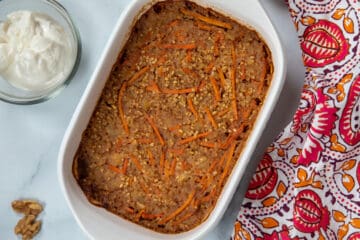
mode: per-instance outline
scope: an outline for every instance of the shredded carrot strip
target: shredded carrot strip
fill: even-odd
[[[164,173],[165,177],[169,177],[170,175],[170,170],[171,166],[170,165],[170,161],[165,161],[164,166]]]
[[[181,12],[186,15],[189,16],[193,17],[209,24],[224,28],[228,29],[232,29],[232,25],[228,23],[223,22],[218,20],[207,17],[195,12],[189,10],[183,9],[181,9]]]
[[[177,125],[169,127],[168,126],[168,130],[172,132],[173,131],[180,129],[182,125],[181,124],[177,124]]]
[[[184,153],[185,149],[183,148],[171,148],[173,149],[168,149],[168,152],[173,154],[176,155],[182,155]]]
[[[196,25],[199,29],[207,31],[211,31],[212,30],[210,26],[202,23],[198,21],[197,20]]]
[[[164,44],[160,45],[161,48],[168,49],[180,49],[189,50],[194,49],[196,48],[196,44],[192,43],[188,43],[190,44]]]
[[[134,209],[126,206],[124,209],[126,211],[132,214],[135,212]]]
[[[227,139],[225,141],[221,146],[222,149],[227,149],[230,145],[231,144],[236,140],[236,138],[240,136],[244,129],[245,125],[243,123],[236,131],[229,135]]]
[[[221,95],[219,89],[217,85],[216,80],[213,76],[210,76],[210,80],[214,91],[215,99],[216,101],[220,101],[221,99]]]
[[[117,152],[121,150],[121,146],[123,145],[123,140],[120,138],[118,138],[114,144],[114,150]]]
[[[232,95],[232,106],[234,115],[234,119],[237,120],[238,120],[238,114],[236,96],[236,53],[234,44],[232,44],[231,52],[232,56],[232,62],[231,77]]]
[[[219,117],[222,117],[223,116],[231,110],[231,108],[230,108],[223,110],[219,112],[216,114],[215,115]]]
[[[236,143],[232,143],[227,155],[226,165],[225,166],[223,172],[219,181],[219,186],[221,187],[228,173],[230,168],[231,162],[234,152],[236,145]]]
[[[163,213],[157,214],[151,214],[144,212],[143,213],[141,217],[142,218],[146,220],[152,220],[163,216],[164,215]]]
[[[140,213],[139,211],[135,218],[135,221],[138,221],[136,222],[140,221],[140,220],[142,216],[145,211],[144,209],[140,210]]]
[[[187,160],[182,160],[181,162],[181,166],[183,171],[187,170],[190,166],[189,165],[186,161]]]
[[[170,94],[183,94],[195,92],[197,91],[197,88],[195,87],[191,87],[193,88],[177,89],[169,89],[165,88],[161,89],[162,94],[163,93]]]
[[[108,169],[116,173],[122,173],[122,170],[115,166],[110,164],[108,164]]]
[[[217,68],[218,76],[219,74],[220,81],[222,88],[225,88],[226,83],[224,74],[221,68]]]
[[[190,212],[186,214],[173,223],[174,226],[176,226],[184,222],[190,218],[190,217],[194,215],[195,211],[191,211],[193,212]]]
[[[222,165],[226,158],[227,154],[226,150],[225,152],[221,157],[218,163],[219,166],[223,166]]]
[[[125,158],[123,163],[122,168],[121,170],[124,175],[126,175],[127,170],[129,161],[128,158]]]
[[[192,60],[192,52],[191,51],[187,51],[186,56],[186,60],[187,62],[191,62]]]
[[[169,221],[174,218],[187,208],[188,206],[191,202],[195,195],[196,191],[194,189],[189,195],[183,204],[177,209],[165,218],[159,221],[159,224],[164,224],[168,222]]]
[[[131,154],[130,153],[130,157],[131,159],[134,163],[136,167],[139,171],[142,171],[142,167],[140,163],[138,158],[135,156]]]
[[[159,87],[156,82],[152,81],[151,84],[146,87],[147,92],[148,91],[151,91],[156,93],[160,93],[161,91]]]
[[[202,80],[201,81],[197,89],[197,93],[198,92],[206,86],[206,81]]]
[[[219,147],[219,143],[213,142],[202,142],[201,141],[200,146],[211,148],[217,148]]]
[[[199,119],[199,115],[194,106],[193,102],[191,98],[187,98],[187,101],[190,112],[191,111],[195,118],[195,120],[198,120]]]
[[[212,173],[212,172],[215,168],[218,162],[215,160],[214,159],[208,170],[208,173]]]
[[[165,159],[166,156],[164,155],[166,154],[164,150],[163,150],[160,157],[159,168],[160,166],[160,173],[162,174],[164,173]]]
[[[180,145],[188,143],[194,141],[198,139],[203,138],[209,135],[212,132],[203,132],[205,133],[198,134],[184,139],[180,141],[179,142]]]
[[[167,25],[170,27],[172,27],[178,25],[179,22],[181,22],[177,19],[176,19],[172,21]]]
[[[214,67],[215,63],[215,61],[211,61],[208,65],[207,67],[206,65],[205,71],[206,73],[210,73]]]
[[[151,151],[149,149],[147,152],[150,164],[153,166],[155,165],[155,160],[153,155]]]
[[[177,161],[177,160],[178,159],[174,158],[171,164],[170,173],[169,175],[171,176],[175,174],[176,167]]]
[[[141,76],[147,72],[150,68],[151,67],[147,66],[143,68],[133,75],[131,79],[129,80],[128,81],[128,85],[130,85],[140,78]]]
[[[124,130],[127,135],[129,135],[130,132],[129,129],[125,116],[123,107],[122,100],[126,90],[127,86],[126,82],[124,82],[121,87],[121,88],[119,92],[118,101],[118,109],[120,117],[123,127]]]
[[[161,144],[162,145],[164,146],[165,144],[165,142],[161,134],[160,134],[159,130],[151,116],[150,116],[146,114],[145,117],[153,129]]]
[[[200,77],[195,73],[195,72],[188,68],[184,67],[182,69],[184,72],[185,73],[189,75],[193,78],[195,79]]]
[[[208,107],[206,107],[205,110],[206,113],[208,118],[211,123],[211,124],[216,130],[218,127],[218,125],[213,116]]]

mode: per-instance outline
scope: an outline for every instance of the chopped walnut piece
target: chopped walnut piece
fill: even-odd
[[[16,200],[12,202],[12,207],[16,212],[21,213],[25,215],[22,219],[20,219],[15,227],[14,231],[18,236],[18,234],[22,235],[22,239],[25,240],[29,240],[33,239],[36,234],[40,231],[41,225],[41,221],[37,220],[36,219],[39,214],[43,211],[43,206],[39,203],[37,201],[31,200]]]

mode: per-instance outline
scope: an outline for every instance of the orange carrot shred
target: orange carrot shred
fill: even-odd
[[[234,44],[232,44],[231,52],[232,56],[232,62],[231,77],[232,95],[232,102],[231,102],[233,110],[235,120],[238,120],[238,114],[236,96],[236,52]]]
[[[191,111],[195,118],[195,120],[198,120],[199,119],[199,115],[194,106],[193,102],[191,98],[187,98],[187,101],[190,112]]]
[[[164,154],[166,154],[164,150],[163,150],[160,157],[159,168],[160,166],[160,173],[162,174],[164,173],[165,161],[166,155]]]
[[[211,123],[211,124],[216,130],[218,127],[218,125],[213,116],[208,107],[206,107],[205,110],[206,113],[208,118]]]
[[[168,149],[168,152],[178,156],[178,155],[182,155],[184,153],[185,149],[183,148],[170,148],[172,149]]]
[[[215,63],[215,61],[211,61],[208,65],[207,67],[206,65],[205,71],[206,73],[210,73],[214,67]]]
[[[126,207],[123,209],[129,213],[133,214],[135,212],[134,209],[126,206]]]
[[[194,215],[195,211],[192,211],[188,213],[183,216],[173,223],[174,226],[176,226],[184,222],[190,218],[190,217]]]
[[[216,80],[213,76],[210,76],[210,80],[214,91],[215,96],[215,100],[218,101],[222,100],[221,99],[221,95],[219,89],[217,85]]]
[[[192,61],[192,55],[191,51],[187,51],[186,54],[186,60],[188,63]]]
[[[197,88],[195,87],[191,87],[193,88],[177,89],[169,89],[165,88],[161,89],[162,94],[163,93],[170,94],[185,94],[195,92],[197,91]]]
[[[213,173],[212,172],[215,168],[218,162],[215,160],[214,159],[208,170],[209,173]]]
[[[178,159],[174,158],[171,164],[170,173],[169,175],[171,176],[175,174],[176,167],[177,161],[177,160]]]
[[[159,222],[159,224],[164,224],[168,222],[169,221],[174,218],[187,208],[193,199],[195,195],[196,191],[194,189],[189,195],[183,204],[177,209],[165,218],[161,219]]]
[[[139,222],[145,210],[143,209],[141,210],[140,211],[137,215],[136,214],[135,221]]]
[[[182,125],[180,124],[175,125],[170,127],[168,127],[168,130],[172,132],[173,131],[175,131],[181,128]]]
[[[149,144],[154,142],[154,139],[152,138],[140,138],[136,139],[137,142],[141,144]]]
[[[120,117],[123,127],[124,130],[127,135],[129,135],[129,128],[126,120],[124,111],[122,101],[124,95],[126,90],[127,86],[126,82],[124,82],[121,87],[120,92],[119,90],[118,103],[118,109]]]
[[[228,136],[228,137],[225,141],[221,146],[222,149],[226,149],[233,143],[236,138],[240,136],[243,131],[245,127],[245,126],[243,123],[237,130]]]
[[[125,158],[123,163],[122,168],[121,170],[124,175],[126,175],[127,170],[129,161],[128,158]]]
[[[222,117],[223,116],[231,110],[231,108],[230,108],[223,110],[219,112],[216,114],[215,115],[219,117]]]
[[[204,24],[198,21],[197,20],[196,25],[199,29],[207,31],[211,31],[213,29],[208,25]]]
[[[181,9],[181,12],[185,15],[190,16],[207,23],[212,25],[228,29],[232,29],[232,25],[228,23],[224,22],[214,19],[204,16],[200,14],[199,13],[184,9]]]
[[[200,146],[211,148],[217,148],[219,147],[219,143],[213,142],[202,142],[201,141]]]
[[[122,170],[115,166],[110,164],[108,164],[108,169],[116,173],[122,173]]]
[[[159,131],[159,130],[154,121],[152,117],[146,114],[145,117],[153,129],[161,144],[162,145],[164,146],[165,144],[165,142],[162,136]]]
[[[190,44],[164,44],[160,45],[161,48],[168,49],[178,49],[191,50],[196,48],[197,47],[196,44],[192,43],[188,43]]]
[[[163,213],[159,214],[151,214],[144,212],[143,213],[141,217],[146,220],[152,220],[163,216]]]
[[[220,79],[221,87],[224,88],[225,88],[226,83],[224,74],[221,68],[217,68],[217,71]]]
[[[202,90],[206,85],[206,81],[203,79],[202,79],[199,84],[197,88],[197,91],[195,92],[200,92],[200,90]]]
[[[203,138],[209,135],[212,132],[203,132],[205,133],[201,133],[187,138],[183,139],[180,141],[179,142],[180,145],[188,143],[194,141],[198,139]]]
[[[139,171],[142,171],[142,167],[139,161],[139,159],[135,156],[131,154],[129,155],[131,159],[134,163],[136,167]]]
[[[133,75],[131,79],[129,80],[128,81],[128,85],[130,85],[140,78],[143,75],[151,68],[148,66],[147,66],[143,68]]]
[[[147,91],[151,91],[156,93],[160,93],[161,91],[159,87],[156,82],[152,81],[151,80],[150,86],[149,84],[146,88]]]
[[[176,19],[172,21],[167,25],[170,27],[172,27],[178,25],[180,21],[177,19]]]
[[[147,152],[150,164],[153,166],[155,165],[155,160],[153,155],[151,151],[149,149]]]
[[[227,155],[226,163],[224,168],[223,172],[219,181],[219,186],[221,187],[228,173],[230,168],[231,162],[234,152],[236,145],[236,143],[232,143]]]

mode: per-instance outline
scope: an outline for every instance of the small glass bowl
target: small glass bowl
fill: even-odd
[[[0,100],[11,103],[18,104],[33,104],[45,101],[55,96],[63,89],[67,86],[74,75],[77,69],[80,60],[81,52],[81,43],[79,33],[66,9],[61,4],[54,0],[0,0],[0,21],[4,21],[9,13],[21,10],[27,10],[46,14],[50,16],[62,26],[67,34],[69,35],[73,49],[75,53],[75,59],[73,59],[73,67],[67,77],[48,88],[38,91],[23,90],[12,85],[0,76]]]

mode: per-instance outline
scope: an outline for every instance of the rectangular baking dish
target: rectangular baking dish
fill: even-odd
[[[266,42],[271,51],[274,67],[274,72],[272,81],[262,108],[258,115],[256,122],[241,154],[224,187],[215,207],[207,220],[195,228],[187,232],[176,234],[166,234],[153,231],[133,223],[115,215],[103,209],[90,204],[78,185],[72,174],[72,163],[84,130],[85,130],[114,63],[127,40],[132,27],[140,15],[148,9],[151,5],[160,0],[133,0],[121,14],[106,47],[87,87],[78,105],[66,132],[59,152],[58,163],[58,175],[61,187],[67,202],[75,218],[81,227],[91,239],[154,240],[168,240],[199,239],[215,227],[222,217],[245,170],[250,161],[251,156],[280,94],[283,85],[286,68],[283,49],[275,29],[258,0],[192,0],[203,7],[209,7],[257,31]]]

